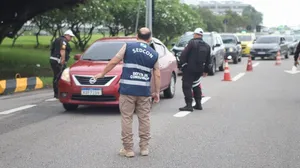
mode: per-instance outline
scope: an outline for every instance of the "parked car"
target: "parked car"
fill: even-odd
[[[119,64],[103,78],[96,80],[92,77],[103,70],[107,64],[116,54],[121,48],[123,44],[128,43],[136,42],[136,37],[115,37],[113,38],[103,38],[93,43],[82,55],[78,54],[73,57],[76,61],[73,65],[63,71],[59,84],[59,99],[66,110],[75,110],[80,105],[94,105],[117,106],[119,103],[119,82],[122,70],[123,61]],[[160,90],[164,93],[164,97],[169,98],[173,98],[175,94],[175,85],[177,77],[177,63],[175,57],[160,40],[153,38],[150,46],[154,48],[159,54],[159,62],[161,74],[161,86]],[[154,81],[152,80],[151,87],[153,93],[154,91]]]
[[[203,35],[203,40],[211,46],[211,62],[209,75],[214,75],[218,67],[219,71],[223,71],[224,69],[224,65],[225,47],[222,40],[221,36],[216,32],[205,32]],[[173,48],[171,49],[176,57],[180,57],[181,53],[182,52],[184,48],[193,37],[193,32],[187,32],[183,35],[182,35],[178,42],[175,45],[173,42]]]
[[[234,64],[238,64],[236,63],[241,62],[242,56],[242,50],[241,43],[238,37],[234,34],[227,33],[223,33],[222,35],[221,33],[221,37],[225,47],[226,51],[225,55],[225,59],[229,60],[228,57],[231,56]]]
[[[298,44],[298,40],[292,35],[287,35],[284,37],[286,40],[288,45],[289,51],[289,55],[295,54],[294,53],[294,51]]]
[[[288,58],[289,50],[288,45],[285,39],[282,35],[267,35],[259,37],[253,45],[251,51],[251,55],[253,60],[257,57],[261,57],[261,59],[267,58],[276,59],[277,53],[280,52],[280,55],[286,57],[284,58]]]
[[[239,33],[237,34],[236,34],[241,42],[242,50],[242,56],[248,56],[250,53],[250,49],[251,51],[252,46],[256,39],[256,37],[254,33]]]

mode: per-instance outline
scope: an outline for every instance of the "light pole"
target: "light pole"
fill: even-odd
[[[146,22],[146,27],[149,28],[152,32],[153,34],[152,25],[152,5],[153,1],[152,3],[153,0],[146,0],[146,15],[145,19],[146,17],[145,24]]]

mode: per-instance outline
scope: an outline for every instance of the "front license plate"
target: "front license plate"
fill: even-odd
[[[85,95],[96,96],[102,95],[102,89],[100,88],[82,88],[81,91],[81,95]]]
[[[266,54],[265,52],[259,52],[257,53],[261,55]]]

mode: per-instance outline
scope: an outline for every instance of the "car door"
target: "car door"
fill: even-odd
[[[220,44],[220,45],[217,50],[218,54],[218,60],[217,67],[221,66],[224,60],[225,54],[225,47],[222,40],[220,36],[216,36],[217,40],[217,43]]]
[[[284,55],[288,53],[288,46],[287,42],[286,42],[284,37],[281,37],[280,40],[280,46],[282,53],[282,55]]]
[[[240,55],[242,51],[241,43],[238,37],[236,35],[235,38],[238,52]]]
[[[159,58],[158,57],[160,71],[161,73],[161,88],[164,88],[168,86],[170,80],[168,80],[170,77],[170,73],[168,68],[169,66],[168,57],[165,55],[167,54],[166,50],[162,44],[157,42],[154,42],[154,47],[157,52],[158,52]]]

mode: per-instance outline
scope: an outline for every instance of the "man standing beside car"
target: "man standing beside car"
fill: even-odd
[[[296,50],[294,54],[294,61],[295,61],[294,65],[297,66],[299,65],[298,58],[299,58],[300,48],[300,41],[297,46]]]
[[[211,62],[211,58],[210,56],[211,52],[211,48],[207,43],[203,41],[202,37],[204,32],[201,28],[197,28],[194,32],[194,39],[190,40],[188,44],[183,51],[179,59],[181,64],[183,73],[182,78],[183,83],[182,84],[183,94],[184,92],[186,106],[179,108],[180,111],[193,111],[193,109],[202,110],[202,106],[201,102],[202,96],[202,92],[200,86],[201,78],[202,74],[205,77],[209,71],[209,67]],[[194,93],[194,97],[196,104],[195,106],[192,106],[193,99],[192,98],[192,89]]]
[[[120,150],[120,155],[128,157],[134,157],[133,146],[133,141],[132,124],[134,111],[137,114],[139,122],[140,151],[141,155],[146,156],[149,154],[148,146],[150,138],[150,114],[152,98],[151,97],[151,85],[150,87],[152,71],[153,70],[155,85],[155,92],[152,96],[155,102],[159,102],[160,84],[160,71],[158,61],[158,54],[149,44],[151,41],[151,31],[147,28],[142,28],[138,31],[137,42],[125,44],[123,46],[117,54],[108,64],[103,71],[95,76],[96,79],[105,77],[103,76],[109,72],[119,63],[123,60],[124,63],[120,81],[120,86],[119,91],[120,95],[119,100],[119,106],[122,118],[121,124],[122,128],[122,139],[124,148]]]
[[[68,42],[71,41],[72,37],[74,37],[74,35],[72,31],[71,30],[67,30],[64,34],[64,36],[62,36],[54,40],[53,44],[52,42],[51,51],[50,62],[53,73],[53,83],[54,97],[57,98],[58,98],[58,82],[62,72],[66,67],[66,64],[70,57],[69,55],[71,51],[71,48]]]

